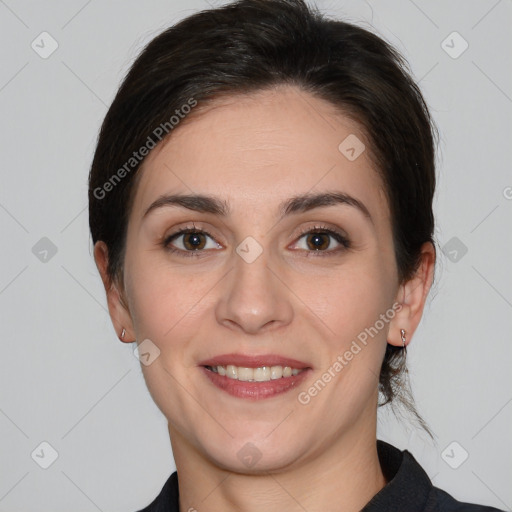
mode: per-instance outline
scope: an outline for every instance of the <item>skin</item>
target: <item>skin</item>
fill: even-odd
[[[360,125],[336,112],[330,104],[292,86],[283,86],[218,102],[181,123],[168,141],[151,152],[145,161],[129,220],[123,282],[112,282],[106,272],[108,250],[103,242],[96,242],[94,256],[106,289],[110,314],[117,334],[126,329],[125,341],[150,339],[161,353],[149,366],[141,365],[150,394],[168,420],[172,448],[179,476],[181,510],[236,511],[358,511],[387,483],[379,465],[376,447],[376,418],[378,377],[387,342],[401,347],[400,329],[406,329],[408,343],[420,321],[433,276],[436,249],[428,242],[422,247],[422,262],[415,276],[407,283],[398,283],[389,209],[381,182],[366,149],[354,162],[347,159],[337,148],[350,133],[365,141]],[[226,353],[258,354],[273,353],[307,362],[312,369],[303,384],[283,394],[257,401],[232,397],[211,384],[197,364],[207,358]],[[298,402],[298,394],[312,385],[346,351],[359,333],[371,326],[397,302],[402,308],[306,406]],[[337,191],[352,195],[368,208],[372,221],[351,205],[334,205],[281,217],[277,205],[298,194]],[[225,218],[176,206],[156,208],[144,218],[144,211],[164,193],[203,194],[215,195],[228,203],[232,212]],[[192,224],[213,235],[197,258],[168,252],[162,245],[167,236]],[[326,247],[320,252],[303,234],[317,226],[338,230],[351,241],[347,249],[327,234],[321,238]],[[263,253],[249,264],[234,250],[249,235],[259,243]],[[250,468],[236,454],[251,442],[261,458]],[[183,236],[171,242],[172,247],[193,253]]]

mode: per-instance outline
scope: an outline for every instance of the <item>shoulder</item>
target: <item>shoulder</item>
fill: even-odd
[[[381,467],[388,483],[369,503],[361,512],[381,512],[403,510],[411,512],[504,512],[492,507],[458,501],[446,492],[434,486],[426,473],[410,452],[406,450],[401,450],[385,442],[377,440],[377,448]]]
[[[178,487],[177,472],[173,472],[164,485],[158,496],[147,506],[143,509],[137,512],[179,512],[179,500]]]
[[[458,501],[446,492],[438,488],[433,487],[425,508],[425,512],[504,512],[493,507],[482,505],[463,502]]]

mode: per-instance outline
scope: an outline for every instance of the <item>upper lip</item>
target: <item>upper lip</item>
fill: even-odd
[[[266,366],[286,366],[298,369],[310,368],[309,364],[295,359],[273,354],[250,355],[240,354],[223,354],[203,361],[198,364],[201,366],[224,366],[231,365],[250,368],[256,368]]]

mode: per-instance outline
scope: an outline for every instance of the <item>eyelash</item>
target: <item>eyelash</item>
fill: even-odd
[[[317,233],[325,234],[329,235],[337,241],[343,247],[333,250],[310,250],[305,252],[309,253],[306,257],[324,257],[336,254],[351,247],[351,243],[345,236],[338,232],[325,226],[314,226],[314,227],[303,230],[298,237],[299,240],[306,235]],[[192,227],[187,227],[172,234],[165,238],[162,244],[165,250],[183,257],[200,257],[205,250],[185,251],[171,247],[169,244],[174,240],[182,235],[193,233],[199,233],[207,236],[214,240],[214,237],[208,232],[193,225]]]

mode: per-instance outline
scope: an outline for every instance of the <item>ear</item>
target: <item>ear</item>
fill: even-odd
[[[433,280],[436,257],[436,251],[434,245],[430,242],[425,242],[421,248],[421,256],[419,267],[412,278],[400,286],[397,295],[396,300],[401,306],[390,323],[390,327],[387,340],[389,344],[397,346],[402,346],[401,328],[405,330],[406,345],[409,343],[414,333],[420,322],[423,312],[427,296],[432,284]]]
[[[119,290],[118,286],[107,273],[108,259],[108,248],[103,241],[97,241],[94,247],[94,258],[105,288],[109,312],[114,328],[120,341],[129,343],[135,340],[133,325],[129,311],[122,296],[124,293]],[[124,328],[126,333],[121,340],[121,334]]]

